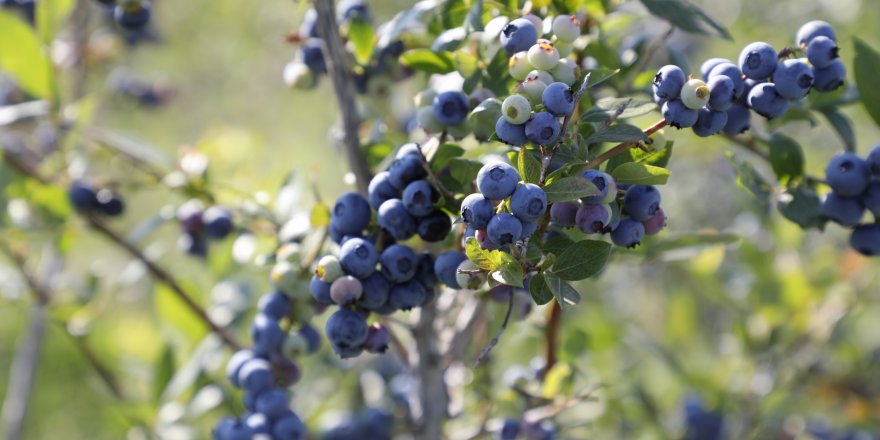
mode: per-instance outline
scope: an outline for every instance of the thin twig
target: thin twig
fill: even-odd
[[[493,337],[482,351],[474,362],[472,368],[476,369],[498,342],[506,329],[513,309],[514,299],[513,291],[511,290],[509,297],[508,308],[500,329],[498,333]]]
[[[632,148],[637,148],[641,143],[637,141],[630,141],[621,143],[601,154],[592,160],[583,165],[581,170],[594,169],[604,162]],[[667,126],[667,121],[663,119],[644,130],[644,134],[649,137],[661,129]]]

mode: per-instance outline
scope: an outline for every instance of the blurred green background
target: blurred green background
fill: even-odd
[[[773,212],[762,211],[758,202],[737,186],[724,152],[750,157],[722,138],[700,139],[688,132],[666,133],[676,141],[670,183],[661,190],[670,225],[660,240],[708,230],[730,232],[743,237],[737,244],[691,247],[656,255],[643,252],[620,252],[599,280],[582,284],[583,303],[564,312],[563,359],[576,367],[575,387],[601,383],[599,403],[562,414],[563,438],[664,438],[681,432],[681,399],[692,393],[731,414],[731,422],[763,427],[790,425],[793,433],[808,420],[823,419],[836,426],[862,426],[880,431],[880,381],[876,374],[880,357],[880,285],[877,261],[861,258],[847,248],[848,232],[831,224],[824,233],[802,231]],[[329,134],[337,116],[329,80],[311,92],[287,90],[280,73],[295,51],[283,36],[297,27],[305,6],[296,2],[191,1],[157,1],[155,21],[162,44],[149,44],[90,70],[87,89],[98,95],[101,104],[94,125],[122,133],[175,159],[180,146],[190,144],[209,155],[212,179],[227,189],[222,195],[233,201],[238,193],[275,192],[289,172],[316,176],[319,191],[328,199],[349,188],[342,180],[347,169]],[[135,419],[150,427],[181,409],[167,404],[158,416],[153,386],[167,346],[182,363],[203,330],[182,311],[178,316],[147,280],[112,276],[139,269],[106,242],[83,232],[76,240],[68,264],[107,282],[100,283],[89,308],[63,307],[56,317],[84,336],[97,356],[117,374],[128,403],[118,402],[86,363],[62,325],[49,327],[26,430],[26,439],[90,439],[149,438],[148,430],[131,429]],[[779,47],[790,43],[801,22],[821,18],[836,25],[846,66],[852,67],[852,36],[858,36],[875,48],[880,47],[880,8],[875,0],[815,1],[704,0],[696,2],[730,29],[733,41],[675,32],[670,44],[685,51],[694,68],[711,56],[735,58],[745,44],[760,39]],[[268,288],[264,268],[231,266],[227,257],[212,256],[207,265],[180,256],[174,247],[176,228],[168,224],[148,244],[194,290],[208,297],[223,272],[226,281],[246,283],[254,296]],[[345,408],[349,395],[334,389],[334,379],[344,378],[343,387],[355,385],[356,377],[327,354],[303,361],[304,379],[295,388],[295,396],[309,396],[296,407],[314,422],[323,415],[316,402],[329,398],[328,408]],[[10,359],[25,328],[30,300],[9,268],[0,269],[0,396],[8,389]],[[514,323],[494,351],[490,376],[499,379],[510,364],[526,364],[542,351],[542,309]],[[148,110],[109,92],[106,78],[120,66],[144,78],[170,83],[176,93],[166,106]],[[806,147],[808,172],[820,176],[827,160],[844,146],[824,118],[815,127],[806,122],[791,123],[782,130]],[[126,231],[165,205],[183,202],[145,183],[116,227]],[[853,120],[860,154],[880,142],[880,131],[857,104],[843,110]],[[205,437],[210,423],[231,407],[188,417],[197,430],[177,432],[178,438]],[[88,286],[84,278],[58,281],[59,303],[74,304]],[[646,15],[636,2],[624,2],[624,13],[644,17],[633,30],[666,28],[667,24]],[[385,21],[409,1],[370,1],[377,21]],[[492,415],[501,416],[515,408],[502,395]],[[215,356],[202,360],[208,370],[219,368],[225,359]],[[657,53],[647,70],[666,63],[665,53]],[[636,122],[645,127],[658,117],[654,114]],[[759,171],[772,179],[768,166],[756,162]],[[490,305],[490,314],[503,315],[502,306]],[[226,242],[213,251],[226,253],[232,244]],[[112,170],[118,163],[99,164]],[[494,334],[497,318],[487,331]]]

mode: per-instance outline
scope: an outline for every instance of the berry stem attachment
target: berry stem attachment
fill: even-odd
[[[604,162],[632,148],[637,148],[642,144],[639,142],[623,142],[601,154],[587,163],[582,168],[581,170],[594,169]],[[652,135],[661,129],[667,126],[667,121],[663,119],[644,130],[644,133],[647,137]]]
[[[542,146],[542,151],[543,155],[542,160],[542,166],[540,180],[541,187],[545,184],[548,171],[555,153],[564,140],[567,133],[568,127],[575,113],[575,110],[564,118],[560,131],[559,137],[555,144],[548,150],[545,150]],[[591,74],[587,72],[578,90],[574,96],[574,110],[578,109],[581,100],[586,90],[590,80]]]

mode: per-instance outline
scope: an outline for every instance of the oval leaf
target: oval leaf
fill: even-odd
[[[590,196],[600,195],[602,193],[592,183],[579,176],[570,176],[556,179],[544,187],[545,192],[547,196],[548,203],[553,203],[578,199]]]
[[[861,40],[855,37],[854,42],[855,48],[854,69],[855,79],[859,93],[860,100],[869,114],[874,120],[877,125],[880,125],[880,80],[878,80],[877,72],[880,72],[880,54]]]
[[[416,49],[405,52],[401,55],[400,60],[401,64],[414,69],[429,73],[445,74],[454,71],[456,67],[454,58],[452,54],[448,52],[435,52],[428,49]]]
[[[553,274],[564,280],[573,281],[585,279],[593,276],[599,273],[605,266],[611,254],[611,245],[607,242],[595,240],[582,240],[571,245],[566,248],[558,255],[557,260],[553,266]]]
[[[661,185],[666,183],[670,173],[667,169],[655,166],[643,164],[644,163],[629,162],[621,165],[614,169],[611,174],[616,179],[619,184]]]

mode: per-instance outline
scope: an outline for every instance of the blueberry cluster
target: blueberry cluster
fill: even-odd
[[[151,10],[152,6],[150,0],[96,0],[96,2],[112,11],[112,15],[114,20],[121,29],[128,31],[137,31],[142,29],[149,23],[151,16]]]
[[[880,218],[880,145],[877,145],[864,160],[853,153],[843,153],[832,158],[826,166],[826,182],[831,189],[822,203],[822,213],[830,220],[844,227],[854,228],[849,242],[851,247],[863,255],[870,256],[880,255],[880,226],[877,222]],[[870,211],[876,220],[872,223],[861,223],[865,209]]]
[[[479,192],[468,195],[463,201],[461,207],[461,219],[473,233],[483,249],[499,249],[528,238],[538,229],[540,219],[547,210],[547,195],[539,185],[521,182],[519,174],[513,167],[503,162],[493,162],[483,166],[478,173],[476,182]]]
[[[113,217],[121,215],[125,209],[125,204],[123,199],[116,193],[107,188],[97,188],[89,182],[82,180],[77,180],[72,183],[68,190],[68,199],[76,211],[86,214],[98,214]]]
[[[397,243],[418,235],[425,242],[442,241],[452,229],[449,215],[435,206],[438,196],[437,190],[426,180],[425,160],[418,145],[408,144],[401,147],[387,171],[379,173],[370,181],[368,198],[356,193],[345,193],[338,198],[333,206],[329,230],[331,238],[340,245],[338,256],[328,255],[320,259],[310,284],[311,293],[319,304],[341,306],[328,319],[325,330],[335,352],[343,358],[358,356],[362,351],[385,352],[390,336],[387,329],[378,324],[368,325],[367,320],[370,312],[386,314],[421,306],[432,300],[437,279],[434,258],[429,252],[417,253],[411,246]],[[376,211],[376,223],[371,221]]]
[[[602,194],[583,198],[579,201],[558,202],[552,205],[550,211],[552,225],[564,228],[576,228],[585,234],[609,234],[613,243],[618,246],[632,248],[640,244],[645,235],[654,235],[665,227],[667,217],[660,206],[661,196],[658,188],[648,185],[629,185],[620,189],[624,193],[621,199],[618,194],[619,187],[614,178],[607,173],[590,169],[580,175],[595,185]]]
[[[711,58],[701,65],[702,80],[687,76],[678,66],[666,65],[659,70],[653,81],[654,101],[662,107],[662,113],[669,125],[678,128],[692,128],[695,134],[705,137],[722,132],[729,135],[741,133],[750,127],[750,109],[770,120],[786,114],[790,103],[804,98],[810,91],[829,92],[838,89],[843,83],[847,71],[839,59],[835,33],[831,25],[822,21],[812,21],[801,26],[796,35],[797,48],[777,52],[769,43],[753,42],[742,50],[737,64],[727,59]],[[786,59],[789,53],[802,53],[806,58]]]
[[[228,236],[234,229],[232,214],[227,208],[217,205],[206,208],[200,199],[192,199],[179,206],[177,213],[177,217],[183,232],[178,241],[179,248],[191,255],[203,257],[207,255],[208,239],[220,240]]]
[[[252,350],[240,350],[231,357],[227,365],[227,378],[233,386],[244,390],[243,402],[248,413],[239,419],[229,417],[221,419],[213,430],[213,440],[233,440],[257,438],[261,435],[268,439],[283,440],[298,440],[307,438],[306,427],[296,413],[290,409],[290,397],[286,389],[299,380],[301,373],[293,357],[316,352],[320,346],[320,335],[312,326],[304,325],[297,331],[285,332],[282,323],[291,314],[293,306],[290,298],[282,292],[273,292],[263,296],[258,303],[258,313],[252,322],[250,331],[253,344]]]

